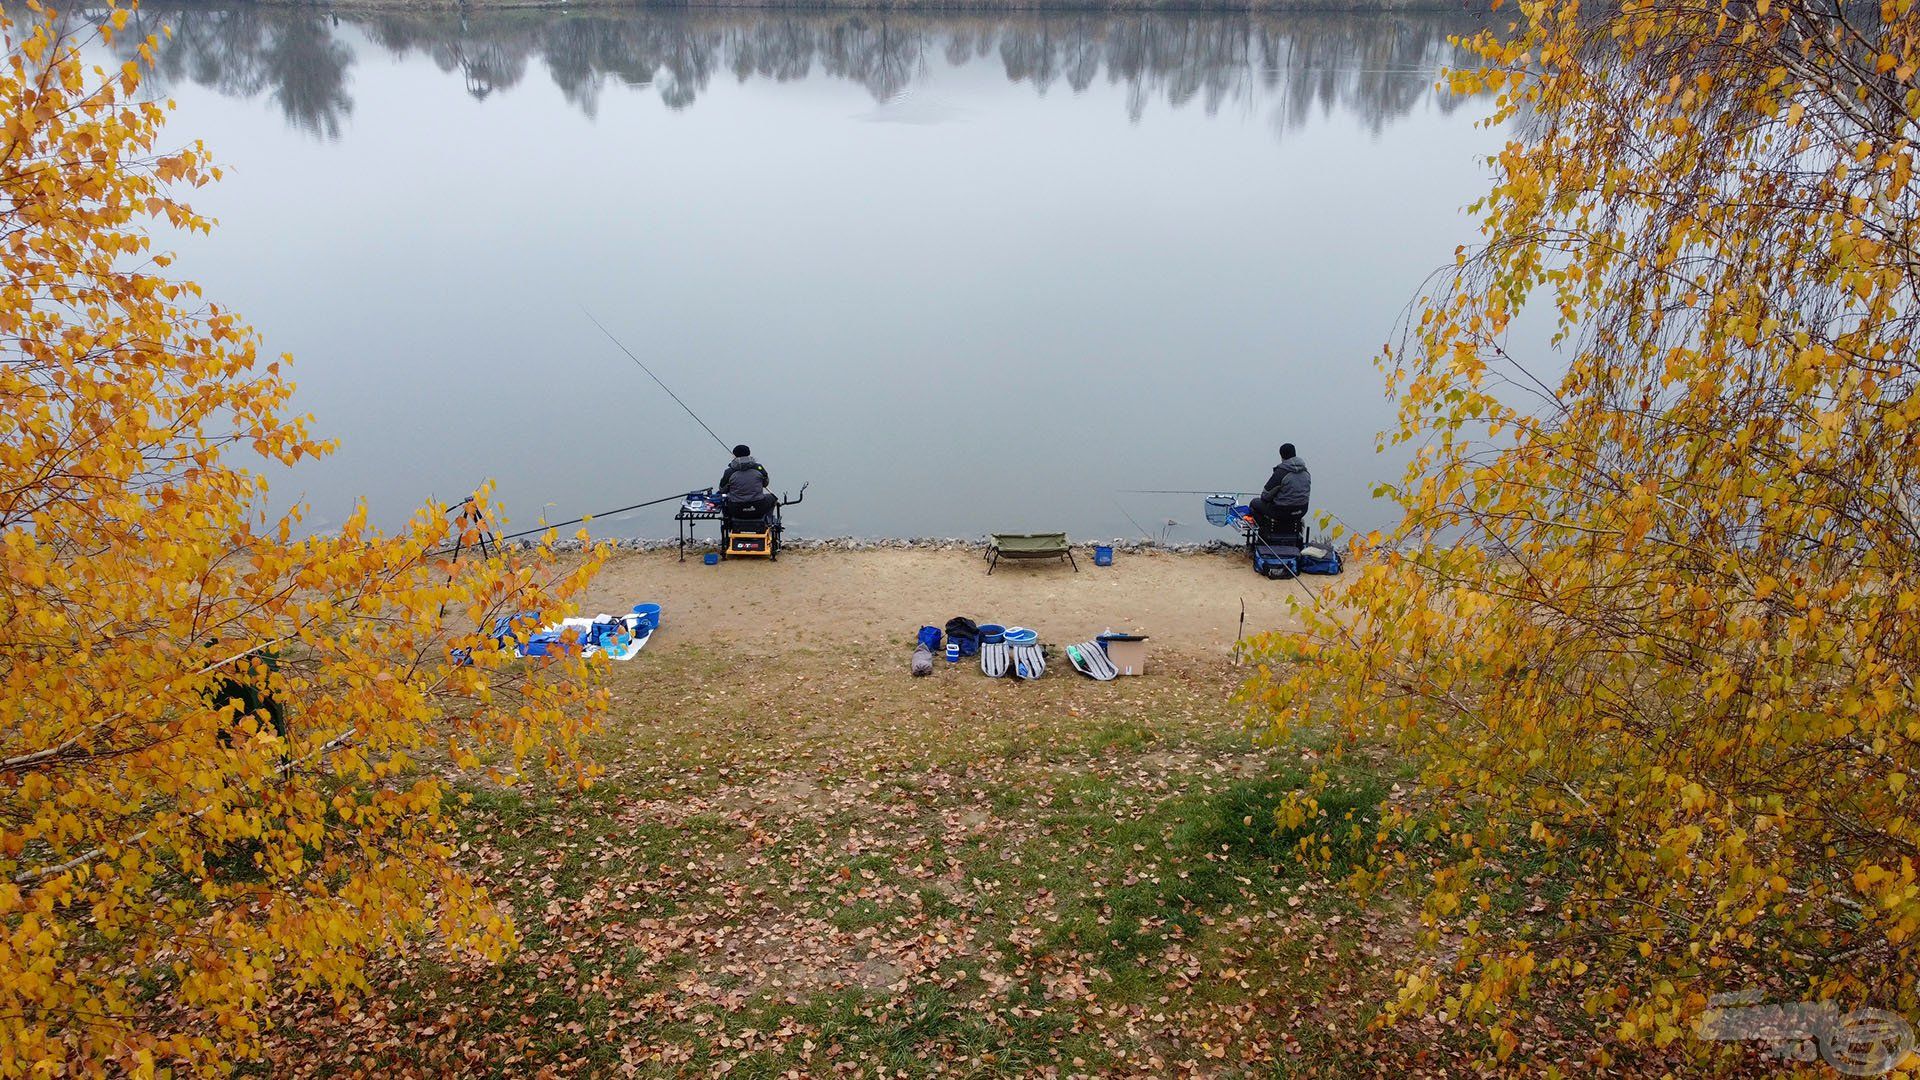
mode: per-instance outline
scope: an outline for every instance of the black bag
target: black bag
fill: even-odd
[[[977,625],[974,621],[965,617],[954,617],[945,624],[945,633],[948,641],[958,646],[960,656],[965,657],[977,655],[980,637]]]

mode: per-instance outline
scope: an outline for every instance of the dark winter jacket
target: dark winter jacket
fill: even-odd
[[[719,493],[737,501],[750,501],[764,496],[770,485],[770,480],[766,469],[751,457],[733,458],[724,472],[717,488]]]
[[[223,723],[217,735],[221,746],[231,746],[234,733],[239,730],[241,718],[252,716],[258,722],[264,717],[265,722],[283,741],[288,734],[284,710],[269,689],[237,673],[227,676],[206,691],[205,698],[209,707],[222,714]],[[277,657],[269,650],[258,655],[258,663],[269,673],[277,668]],[[209,642],[209,647],[214,647],[216,642]]]
[[[1262,498],[1274,506],[1303,508],[1309,505],[1310,485],[1310,476],[1303,458],[1297,456],[1280,462],[1273,471],[1262,493]]]

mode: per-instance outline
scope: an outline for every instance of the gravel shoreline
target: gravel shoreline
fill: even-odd
[[[782,541],[782,551],[868,551],[891,550],[947,551],[985,551],[987,538],[866,538],[850,537],[790,538]],[[1171,554],[1239,553],[1245,548],[1239,540],[1216,540],[1181,542],[1161,542],[1152,540],[1115,538],[1107,541],[1076,541],[1071,544],[1077,557],[1083,554],[1090,558],[1095,545],[1110,546],[1117,552],[1157,552]],[[674,538],[604,538],[588,541],[568,538],[554,541],[553,548],[556,552],[580,552],[590,544],[606,544],[618,551],[631,552],[678,551],[679,541]],[[689,540],[688,552],[704,552],[717,546],[709,539]],[[507,541],[508,546],[526,550],[539,546],[532,540]]]
[[[506,11],[510,10],[585,13],[656,7],[674,11],[747,11],[751,10],[873,14],[1019,14],[1023,15],[1154,14],[1192,15],[1229,14],[1386,14],[1452,12],[1458,7],[1435,0],[697,0],[691,3],[651,4],[638,0],[260,0],[262,6],[304,8],[345,13]]]

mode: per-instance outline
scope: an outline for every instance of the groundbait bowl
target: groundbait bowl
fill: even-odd
[[[1031,645],[1037,643],[1037,632],[1031,629],[1022,627],[1009,627],[1005,632],[1004,638],[1006,644],[1013,646]]]
[[[979,640],[981,644],[1000,644],[1005,640],[1006,627],[996,624],[982,624],[978,626]]]

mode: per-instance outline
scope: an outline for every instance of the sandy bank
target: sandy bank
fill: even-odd
[[[640,601],[660,601],[667,611],[662,633],[649,649],[670,650],[681,644],[733,641],[812,647],[900,643],[904,653],[919,625],[943,623],[954,615],[1036,628],[1045,642],[1058,645],[1086,639],[1108,627],[1132,626],[1150,635],[1155,651],[1218,656],[1232,649],[1244,599],[1247,633],[1298,627],[1289,599],[1308,602],[1308,589],[1325,593],[1331,581],[1274,582],[1257,577],[1241,555],[1121,552],[1112,567],[1099,568],[1082,558],[1078,574],[1063,563],[1007,565],[988,576],[984,560],[973,551],[897,550],[789,552],[773,563],[737,560],[709,567],[691,555],[685,564],[666,552],[618,553],[606,565],[587,598],[590,611],[621,611]]]

